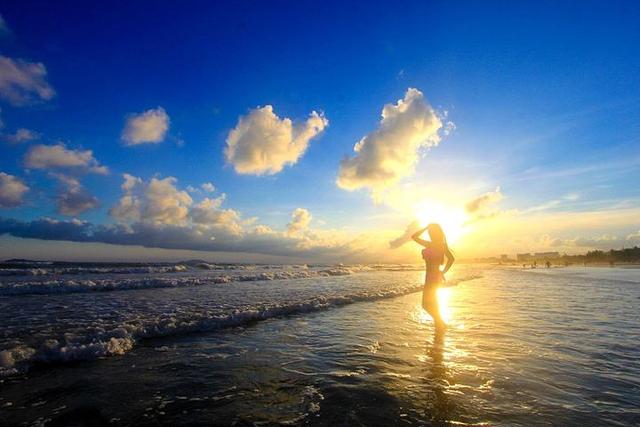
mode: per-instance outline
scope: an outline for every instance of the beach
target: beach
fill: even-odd
[[[424,273],[408,266],[362,268],[334,276],[309,273],[309,277],[137,289],[2,295],[3,349],[32,348],[31,360],[18,361],[17,353],[10,367],[6,355],[0,395],[0,417],[9,425],[65,425],[91,422],[95,425],[513,425],[634,425],[640,422],[640,353],[637,347],[640,331],[636,306],[640,297],[640,279],[637,270],[575,268],[529,271],[461,265],[451,272],[451,278],[474,278],[441,291],[442,311],[450,326],[443,336],[435,334],[430,320],[420,308],[419,286]],[[155,319],[154,330],[147,324],[146,332],[112,332]],[[174,282],[194,274],[184,272],[158,274],[162,279],[174,273]],[[226,312],[249,317],[233,320],[222,316]],[[275,271],[293,271],[301,268],[281,267]],[[277,295],[280,312],[272,305]]]

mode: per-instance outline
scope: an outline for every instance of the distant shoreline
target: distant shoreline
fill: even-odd
[[[563,263],[555,263],[550,261],[551,263],[551,268],[579,267],[608,268],[616,267],[619,268],[640,269],[640,262],[617,262],[612,264],[607,262],[592,262],[584,264],[585,263],[573,263],[566,265]],[[459,264],[471,265],[475,264],[480,265],[487,265],[507,267],[523,268],[523,263],[513,262],[507,263],[472,261],[460,261]],[[536,269],[547,269],[543,262],[537,263]],[[530,263],[526,263],[526,269],[532,269]]]

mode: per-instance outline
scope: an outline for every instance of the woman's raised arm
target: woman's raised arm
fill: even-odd
[[[426,247],[431,243],[419,237],[423,232],[427,230],[427,226],[415,232],[411,237],[415,242],[425,247]]]

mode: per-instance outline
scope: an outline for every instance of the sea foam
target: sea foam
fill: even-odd
[[[196,313],[174,314],[165,314],[142,321],[129,321],[99,329],[87,330],[84,335],[75,333],[64,334],[64,339],[47,339],[35,346],[18,345],[0,352],[0,376],[7,376],[26,371],[34,362],[59,363],[80,360],[87,360],[101,357],[122,355],[132,350],[138,340],[190,333],[210,331],[240,326],[276,317],[313,312],[354,303],[372,301],[404,295],[422,290],[422,285],[413,285],[383,289],[346,293],[339,295],[319,295],[305,299],[267,304],[260,304],[234,309],[227,313],[210,313],[206,311]],[[480,276],[470,276],[453,281],[457,283],[475,279]],[[333,270],[322,274],[335,274],[337,270]]]

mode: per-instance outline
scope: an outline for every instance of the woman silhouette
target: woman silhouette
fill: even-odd
[[[445,280],[444,276],[451,267],[455,259],[447,244],[445,235],[440,225],[433,223],[418,231],[412,235],[412,239],[419,244],[425,247],[422,251],[422,256],[425,262],[426,272],[422,303],[423,308],[430,314],[434,321],[436,329],[441,331],[446,328],[446,324],[442,318],[439,309],[437,295],[437,287]],[[426,241],[420,237],[427,230],[431,241]],[[444,262],[445,255],[448,260],[443,270],[439,269]]]

